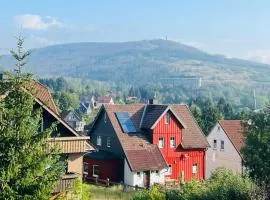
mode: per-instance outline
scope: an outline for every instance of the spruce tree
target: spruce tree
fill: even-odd
[[[27,51],[23,51],[23,45],[24,39],[19,36],[17,44],[18,50],[11,52],[17,62],[15,70],[15,76],[13,72],[6,74],[8,78],[0,81],[0,169],[0,199],[10,199],[14,200],[35,199],[48,199],[56,184],[64,172],[64,164],[61,160],[58,150],[48,145],[47,141],[53,131],[56,131],[56,125],[53,125],[49,128],[41,132],[40,125],[41,127],[42,110],[35,105],[34,96],[25,89],[30,87],[32,82],[31,75],[22,73],[22,67],[26,64],[26,59],[31,53]]]

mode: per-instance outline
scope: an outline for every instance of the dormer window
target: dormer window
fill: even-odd
[[[166,114],[166,119],[165,123],[168,124],[170,124],[170,113],[168,111]]]

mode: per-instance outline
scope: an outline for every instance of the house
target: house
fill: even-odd
[[[75,111],[73,111],[69,110],[69,111],[64,112],[61,114],[62,120],[63,118],[65,122],[66,122],[74,129],[78,132],[83,132],[84,130],[84,128],[86,124],[83,120],[81,116]]]
[[[243,170],[243,157],[240,150],[244,147],[244,132],[243,121],[239,120],[219,120],[207,137],[208,142],[211,146],[207,151],[207,158],[206,165],[207,171],[206,173],[208,178],[214,170],[219,167],[224,167],[232,170],[241,174]]]
[[[88,143],[89,137],[82,136],[69,126],[59,115],[58,110],[55,104],[51,94],[48,88],[42,84],[34,80],[32,85],[31,83],[31,90],[30,92],[34,95],[36,104],[35,107],[38,108],[42,107],[42,121],[42,125],[41,129],[44,129],[48,127],[53,123],[57,122],[57,129],[53,132],[51,137],[48,141],[49,145],[56,145],[60,148],[61,152],[67,159],[66,171],[65,175],[61,179],[53,192],[60,192],[64,191],[72,186],[73,182],[78,178],[82,178],[83,170],[83,154],[90,151],[94,150],[93,146]]]
[[[104,95],[106,96],[102,96],[98,97],[97,102],[96,103],[97,107],[101,107],[103,105],[110,104],[114,104],[113,98],[112,95]]]
[[[92,178],[97,177],[101,179],[109,179],[113,181],[123,181],[126,185],[147,187],[156,183],[162,184],[168,180],[179,180],[180,176],[185,182],[194,178],[201,179],[205,179],[205,151],[209,145],[204,135],[192,115],[189,109],[186,105],[166,105],[144,104],[116,105],[107,104],[101,107],[90,131],[91,141],[96,147],[100,151],[85,155],[84,162],[87,167],[86,172],[88,178]]]
[[[88,102],[81,102],[79,106],[80,107],[76,109],[76,111],[79,115],[83,115],[86,114],[86,115],[90,114],[93,108],[92,104]]]

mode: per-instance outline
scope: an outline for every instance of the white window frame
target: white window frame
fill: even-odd
[[[138,172],[136,173],[138,178],[141,178],[141,172]]]
[[[109,147],[110,149],[111,145],[111,138],[109,137],[107,137],[107,147]]]
[[[92,171],[93,169],[92,174],[93,177],[97,177],[98,179],[99,175],[97,174],[95,174],[95,167],[99,167],[99,165],[93,165],[92,168],[93,166]]]
[[[89,169],[89,164],[87,162],[83,162],[83,173],[84,175],[88,175]]]
[[[225,142],[226,141],[222,140],[220,142],[220,151],[224,151],[225,147]]]
[[[170,117],[171,117],[169,112],[167,112],[166,115],[165,120],[165,124],[170,124]]]
[[[217,140],[215,138],[213,141],[213,150],[216,150],[217,148]]]
[[[108,114],[104,113],[104,123],[108,122],[107,121],[107,115]]]
[[[172,165],[170,163],[168,166],[168,170],[167,175],[172,175]]]
[[[164,137],[159,137],[158,142],[159,149],[160,148],[164,148],[165,146],[165,141]],[[162,141],[162,143],[159,142]]]
[[[101,146],[102,144],[102,139],[100,135],[98,135],[97,138],[97,146]]]
[[[192,166],[192,174],[197,174],[198,172],[198,163],[194,163]]]
[[[176,146],[176,138],[175,137],[170,137],[170,146],[171,148],[175,148]],[[173,138],[173,140],[171,139]]]

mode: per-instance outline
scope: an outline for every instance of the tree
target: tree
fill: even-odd
[[[0,80],[0,92],[1,96],[0,105],[0,188],[0,199],[34,199],[48,199],[56,183],[60,178],[64,170],[64,165],[60,158],[57,149],[48,146],[47,141],[51,134],[55,129],[55,125],[43,131],[40,130],[41,120],[41,109],[36,108],[33,95],[25,90],[31,86],[31,75],[22,73],[22,67],[26,64],[25,60],[30,53],[23,51],[23,38],[18,37],[18,52],[12,51],[12,55],[17,61],[15,75],[7,72],[8,80]]]
[[[248,168],[251,177],[255,179],[260,185],[265,185],[269,191],[270,185],[270,112],[269,108],[257,113],[253,113],[249,121],[250,123],[246,125],[246,144],[243,149],[243,153],[246,167]]]

